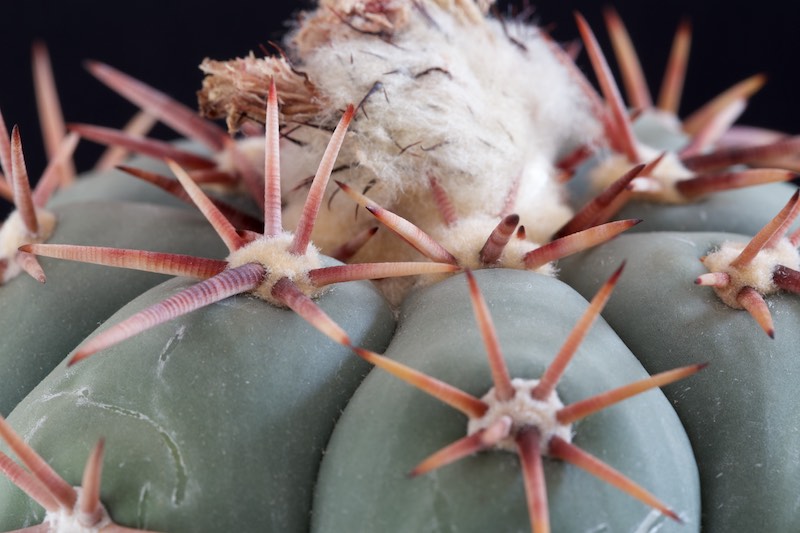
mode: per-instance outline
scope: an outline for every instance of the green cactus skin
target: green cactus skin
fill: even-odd
[[[187,204],[156,187],[119,170],[115,170],[91,171],[81,174],[75,182],[68,187],[61,189],[54,194],[48,205],[54,207],[81,201],[100,201],[109,200],[137,202],[175,207],[187,208]],[[168,167],[162,162],[146,156],[135,155],[124,164],[165,175],[170,175]],[[184,141],[182,145],[188,144]]]
[[[48,204],[50,208],[82,201],[124,201],[183,208],[194,211],[195,207],[189,203],[183,201],[155,186],[120,170],[111,170],[83,172],[75,182],[68,187],[58,190]],[[238,208],[251,215],[259,215],[259,209],[253,200],[242,191],[221,191],[211,187],[206,190],[213,196]],[[167,165],[162,161],[141,155],[135,155],[126,161],[125,165],[156,173],[168,177],[172,175]],[[176,147],[207,157],[210,152],[196,142],[180,139],[173,142]]]
[[[102,498],[115,522],[160,531],[305,531],[308,527],[312,490],[322,452],[338,415],[369,367],[348,350],[332,342],[291,311],[278,309],[252,296],[238,296],[196,311],[115,346],[74,367],[59,366],[11,414],[7,420],[67,479],[78,484],[87,452],[101,436],[107,438]],[[350,283],[334,286],[317,301],[358,343],[381,349],[386,346],[394,328],[394,319],[384,300],[369,283]],[[18,490],[5,482],[0,487],[0,529],[40,523],[42,511]],[[178,277],[143,294],[109,320],[109,325],[193,283]]]
[[[713,233],[664,233],[624,235],[604,246],[562,262],[561,278],[585,295],[592,294],[618,262],[625,258],[629,265],[603,315],[650,373],[701,360],[711,363],[694,381],[665,387],[665,392],[677,411],[693,445],[701,477],[704,532],[757,531],[800,531],[800,516],[797,512],[797,496],[800,492],[800,458],[797,448],[800,406],[796,388],[800,375],[797,363],[799,341],[800,303],[795,295],[779,294],[767,297],[776,332],[775,340],[768,338],[746,311],[731,309],[722,303],[711,288],[694,285],[694,279],[707,271],[697,259],[727,239],[748,242],[750,237]]]
[[[428,455],[466,434],[466,418],[449,407],[377,369],[362,383],[339,421],[324,458],[316,488],[312,531],[325,532],[531,531],[517,456],[496,450],[465,459],[413,479],[406,474]],[[553,531],[643,531],[658,526],[660,531],[697,531],[699,526],[699,491],[695,461],[679,419],[659,391],[650,391],[583,420],[575,426],[575,443],[626,474],[679,512],[686,523],[681,527],[637,501],[572,466],[545,459],[545,473]],[[468,298],[467,284],[463,276],[456,276],[413,294],[403,306],[399,326],[386,355],[479,397],[492,386],[485,354]],[[511,377],[538,377],[557,352],[587,303],[567,286],[551,278],[526,272],[497,269],[474,273],[491,311]],[[599,321],[590,332],[567,370],[558,391],[565,403],[647,376],[640,365],[606,324]]]
[[[647,109],[642,112],[632,125],[634,135],[640,142],[663,150],[678,151],[689,143],[690,137],[680,130],[679,118],[656,109]]]
[[[667,205],[633,201],[619,212],[615,218],[640,218],[644,221],[630,231],[635,232],[671,231],[692,232],[717,231],[754,235],[781,209],[797,187],[787,183],[775,183],[716,193],[692,203],[683,205]]]
[[[2,341],[0,372],[0,413],[6,414],[100,323],[137,295],[168,278],[163,275],[74,263],[43,258],[41,262],[48,279],[44,287],[24,272],[0,288],[0,337]],[[58,219],[57,227],[49,242],[142,248],[155,251],[201,255],[212,258],[224,257],[226,251],[218,237],[201,215],[183,209],[118,202],[87,202],[63,205],[53,210]]]

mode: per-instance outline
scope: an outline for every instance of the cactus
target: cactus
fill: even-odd
[[[487,293],[485,303],[474,278],[468,274],[480,334],[465,328],[472,312],[460,276],[413,294],[403,306],[400,325],[384,358],[357,348],[363,357],[469,416],[469,437],[464,438],[465,424],[456,416],[381,373],[373,373],[362,383],[339,421],[322,464],[316,490],[314,531],[438,531],[443,525],[465,531],[484,531],[498,527],[511,531],[525,530],[584,531],[605,527],[615,531],[657,527],[666,531],[696,530],[699,524],[699,498],[693,454],[674,412],[657,392],[625,412],[619,406],[592,424],[591,417],[573,426],[565,414],[591,395],[592,408],[574,417],[574,421],[624,397],[612,393],[600,400],[613,381],[646,378],[635,359],[608,328],[587,337],[585,350],[579,348],[620,272],[600,291],[570,334],[568,324],[586,305],[567,287],[549,277],[505,270],[475,272]],[[542,479],[539,453],[570,462],[644,502],[584,478],[556,460],[547,460]],[[493,452],[449,466],[471,452],[494,448],[517,451],[521,465],[505,452]],[[600,454],[623,474],[599,463],[592,455]],[[662,514],[685,524],[666,525],[658,517]],[[486,345],[486,356],[473,348],[482,337]],[[440,383],[440,378],[466,392],[456,393]],[[502,495],[503,503],[494,507],[483,504]],[[509,424],[499,436],[489,436],[505,422]],[[677,374],[685,376],[700,369],[696,365]],[[526,491],[518,489],[521,468]],[[509,378],[530,376],[542,375],[539,380]],[[665,498],[681,515],[672,510],[658,498]],[[437,379],[418,376],[421,370]],[[653,467],[663,461],[670,468]],[[421,460],[439,447],[442,451]],[[492,379],[484,360],[488,356]],[[547,494],[540,489],[546,478]],[[656,507],[655,517],[646,506]],[[643,487],[624,475],[633,476]]]
[[[8,256],[47,285],[21,276],[2,287],[3,310],[4,366],[27,378],[0,377],[13,384],[0,426],[9,455],[0,455],[0,528],[64,531],[467,531],[678,531],[797,530],[797,330],[800,280],[797,192],[792,197],[796,141],[731,131],[736,115],[764,80],[756,74],[681,122],[675,115],[689,29],[680,25],[664,94],[655,110],[620,16],[607,9],[606,18],[637,121],[631,120],[591,28],[579,14],[575,21],[602,90],[597,93],[566,51],[539,27],[489,13],[493,2],[465,0],[322,1],[296,24],[274,56],[203,61],[202,117],[156,89],[98,61],[87,67],[102,82],[189,139],[173,144],[145,138],[141,132],[74,123],[33,195],[26,192],[19,130],[0,131],[1,194],[14,197],[26,233],[35,233],[35,204],[57,214],[57,228],[46,238],[11,239]],[[70,179],[67,153],[77,136],[137,153],[123,167]],[[211,120],[225,117],[231,136]],[[603,174],[596,191],[588,176]],[[93,313],[77,313],[87,298]],[[409,383],[449,405],[431,401]],[[58,177],[64,185],[47,201]],[[188,228],[170,235],[163,227]],[[449,406],[468,416],[469,426]]]

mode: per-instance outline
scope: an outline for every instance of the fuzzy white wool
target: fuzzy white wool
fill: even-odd
[[[458,221],[451,226],[442,226],[431,235],[457,258],[460,266],[471,269],[484,268],[479,259],[480,252],[491,233],[500,221],[499,217],[473,217]],[[525,269],[523,258],[529,252],[539,247],[539,244],[530,241],[512,237],[495,266],[516,269]],[[535,271],[547,275],[551,275],[555,272],[551,264],[546,264]]]
[[[38,234],[30,235],[18,211],[13,211],[8,217],[0,229],[0,259],[9,261],[0,282],[5,283],[19,274],[22,270],[13,259],[21,245],[44,242],[51,237],[56,225],[56,215],[44,210],[40,209],[35,212],[39,228]]]
[[[565,407],[555,391],[544,401],[536,400],[531,396],[531,392],[540,381],[516,378],[510,381],[515,393],[514,397],[506,401],[497,400],[494,387],[480,399],[490,406],[486,413],[480,418],[470,420],[468,424],[468,434],[471,435],[480,430],[486,428],[502,417],[506,416],[512,419],[512,426],[510,435],[495,446],[500,449],[515,452],[517,448],[514,437],[521,427],[532,426],[538,429],[541,435],[540,448],[543,455],[547,455],[550,441],[555,435],[567,442],[572,442],[572,424],[561,424],[556,417],[558,410]]]
[[[101,503],[100,510],[100,515],[91,526],[82,524],[80,518],[83,515],[78,507],[80,503],[76,503],[75,509],[70,509],[62,508],[55,512],[47,511],[42,525],[48,525],[48,533],[98,533],[108,527],[114,525],[106,510]],[[82,490],[81,487],[74,487],[74,488],[79,497]]]
[[[355,119],[336,163],[343,168],[333,176],[360,190],[369,189],[369,196],[391,211],[404,210],[415,224],[424,225],[414,217],[423,210],[413,208],[406,197],[429,193],[429,177],[434,176],[446,189],[458,211],[466,213],[495,214],[501,211],[511,186],[522,179],[519,206],[524,206],[531,214],[519,212],[525,223],[542,230],[537,236],[547,237],[570,216],[555,182],[550,161],[565,144],[572,145],[590,138],[595,130],[580,90],[571,83],[568,72],[553,56],[536,28],[508,22],[508,30],[525,49],[510,40],[496,20],[468,23],[433,4],[425,3],[426,17],[419,9],[410,9],[408,21],[387,41],[353,31],[337,33],[334,40],[304,53],[296,65],[313,83],[328,104],[328,115],[319,117],[318,123],[332,124],[348,103],[361,101],[378,84]],[[290,190],[315,172],[309,161],[317,161],[329,139],[329,132],[302,128],[291,135],[304,143],[302,149],[314,157],[283,158],[282,172]],[[353,227],[350,209],[341,212],[347,223],[330,214],[313,237],[325,252],[330,240],[339,242],[365,226]],[[300,214],[300,196],[290,200],[285,219],[290,228]]]
[[[738,309],[742,308],[736,298],[743,287],[751,287],[762,295],[767,295],[779,292],[779,287],[773,282],[773,273],[778,266],[782,265],[795,270],[800,270],[800,253],[790,241],[784,238],[779,241],[775,247],[762,249],[749,264],[741,267],[731,267],[731,262],[737,258],[747,243],[729,242],[723,243],[718,250],[708,254],[703,260],[703,264],[712,272],[727,273],[730,277],[730,284],[725,287],[715,287],[715,291],[727,306]]]
[[[555,232],[571,219],[573,212],[567,205],[565,191],[561,186],[552,179],[541,179],[540,175],[552,176],[552,170],[548,163],[541,159],[535,160],[531,158],[523,169],[516,195],[516,202],[511,207],[508,212],[518,214],[520,218],[520,224],[525,227],[528,238],[535,242],[544,243],[550,241]]]
[[[658,191],[649,190],[634,193],[634,197],[645,198],[649,201],[678,204],[686,203],[687,199],[675,187],[675,183],[694,177],[693,173],[684,166],[674,152],[667,152],[663,158],[651,173],[644,177],[651,178],[658,183]],[[602,190],[618,179],[633,168],[635,164],[630,162],[625,155],[613,153],[601,159],[590,172],[590,178],[593,188],[598,191]],[[658,150],[643,144],[638,144],[637,149],[641,162],[646,163],[654,160],[662,153]]]
[[[227,259],[230,269],[250,263],[257,263],[263,265],[267,271],[263,283],[252,292],[257,296],[277,306],[282,307],[283,303],[273,297],[271,292],[276,282],[283,278],[289,278],[306,296],[317,297],[322,291],[311,283],[307,273],[312,269],[321,267],[321,260],[317,248],[310,244],[304,254],[293,254],[288,251],[293,240],[293,235],[286,232],[276,236],[259,238],[249,243],[230,254]]]

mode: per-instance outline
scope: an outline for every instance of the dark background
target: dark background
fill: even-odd
[[[30,45],[34,39],[42,39],[49,46],[66,120],[120,126],[132,116],[134,108],[88,75],[81,66],[84,58],[100,59],[151,84],[193,107],[202,76],[196,67],[205,56],[220,59],[241,55],[281,36],[292,13],[312,2],[224,0],[216,3],[195,1],[143,0],[128,2],[108,0],[5,0],[2,7],[0,37],[0,106],[9,126],[19,123],[31,176],[38,176],[44,165],[30,74]],[[614,4],[629,28],[654,92],[658,87],[675,28],[682,16],[690,18],[694,29],[691,63],[681,111],[684,115],[732,84],[755,73],[764,72],[770,77],[767,86],[756,96],[742,121],[792,132],[800,131],[800,105],[797,87],[800,48],[800,2],[769,0],[740,5],[716,0],[652,2],[637,0],[617,0]],[[541,24],[550,27],[556,38],[566,41],[577,37],[572,11],[579,10],[586,16],[606,51],[611,53],[600,14],[605,2],[543,0],[532,5]],[[102,150],[86,141],[77,148],[78,169],[87,169]],[[505,2],[500,9],[521,5],[517,2]],[[169,138],[169,131],[161,128],[156,135]],[[580,64],[589,65],[584,54]]]

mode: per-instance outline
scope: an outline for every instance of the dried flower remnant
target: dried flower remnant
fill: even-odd
[[[488,308],[470,271],[467,276],[474,313],[487,353],[494,387],[483,397],[478,398],[394,360],[357,347],[352,348],[367,361],[460,411],[469,418],[468,435],[434,453],[410,471],[413,476],[425,474],[477,452],[493,449],[515,451],[520,457],[532,532],[542,533],[550,530],[547,499],[542,463],[544,455],[565,461],[585,470],[675,520],[680,521],[678,515],[650,493],[608,465],[572,444],[572,423],[639,393],[671,383],[694,374],[703,368],[705,364],[697,364],[661,373],[566,406],[561,402],[555,389],[575,352],[608,299],[621,272],[621,266],[594,298],[556,357],[539,380],[511,379]]]
[[[458,268],[448,264],[414,263],[379,263],[323,267],[318,252],[309,240],[328,180],[354,110],[353,105],[348,108],[332,137],[310,189],[303,217],[294,234],[284,231],[281,219],[280,170],[278,146],[277,95],[273,84],[268,101],[265,174],[267,178],[264,193],[264,233],[238,232],[181,167],[171,161],[169,165],[188,193],[228,247],[230,254],[226,260],[214,260],[180,255],[82,246],[56,245],[30,245],[23,247],[26,252],[60,258],[204,279],[179,293],[134,315],[90,339],[79,348],[70,362],[75,363],[101,350],[171,319],[237,294],[250,293],[278,306],[291,308],[321,331],[344,342],[349,336],[312,301],[328,284],[355,280],[454,271]]]
[[[264,113],[270,81],[274,81],[280,94],[281,114],[299,123],[309,122],[322,112],[326,103],[319,94],[317,89],[308,78],[294,69],[285,55],[276,57],[258,58],[252,52],[247,56],[227,61],[219,61],[206,58],[199,67],[205,75],[202,88],[198,93],[199,105],[202,115],[212,119],[226,119],[229,132],[236,132],[248,122],[264,123]]]
[[[577,23],[599,83],[605,103],[595,94],[596,107],[605,126],[605,142],[610,148],[610,153],[603,156],[589,174],[595,187],[603,189],[636,164],[659,161],[633,181],[633,190],[625,197],[663,203],[683,203],[695,201],[714,192],[794,179],[795,173],[783,168],[792,149],[799,147],[796,141],[787,145],[786,139],[775,145],[746,148],[743,152],[726,147],[715,150],[714,146],[730,128],[743,109],[747,100],[764,82],[763,76],[753,76],[726,91],[685,120],[682,127],[691,137],[689,143],[676,151],[669,150],[665,152],[645,144],[635,138],[630,118],[604,56],[591,29],[582,16],[576,15]],[[617,47],[625,79],[634,104],[647,105],[650,100],[633,50],[627,46],[627,33],[623,33],[619,19],[610,14],[612,39]],[[669,112],[674,112],[680,89],[685,60],[688,26],[682,25],[679,29],[674,52],[659,103]],[[742,170],[726,170],[731,166],[740,163],[774,165],[779,168],[754,168]],[[570,161],[569,166],[574,167],[575,161]]]
[[[787,232],[800,212],[800,192],[796,192],[780,213],[761,230],[749,243],[727,242],[701,259],[710,272],[697,278],[696,283],[700,285],[711,286],[723,302],[734,309],[746,309],[766,333],[772,338],[775,334],[772,318],[764,297],[782,290],[800,294],[800,229],[787,236]]]

